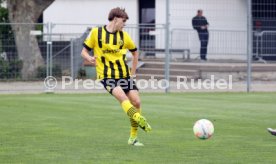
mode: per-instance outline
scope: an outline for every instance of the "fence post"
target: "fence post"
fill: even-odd
[[[75,78],[74,67],[74,40],[72,39],[71,38],[70,47],[71,45],[70,50],[70,57],[71,59],[70,58],[71,70],[71,78]]]
[[[247,92],[250,92],[251,88],[251,72],[252,56],[252,33],[253,35],[252,30],[252,5],[251,0],[248,0],[247,3]]]
[[[48,33],[47,42],[47,52],[46,67],[46,73],[47,75],[45,76],[49,77],[47,76],[52,76],[52,64],[53,66],[52,61],[52,30],[53,26],[51,22],[48,22],[47,25],[47,35]]]
[[[49,47],[50,40],[49,37],[49,32],[50,26],[48,21],[47,26],[47,36],[48,34],[47,39],[47,48],[46,63],[46,77],[50,76],[49,75],[49,50],[50,52]]]
[[[170,31],[169,27],[170,29],[169,22],[169,0],[166,0],[166,17],[165,34],[165,57],[166,55],[165,60],[165,78],[167,83],[165,85],[167,84],[169,86],[166,86],[165,91],[167,93],[169,92],[170,84],[170,56],[169,47],[170,49],[169,43],[170,45],[169,40],[170,34],[169,29]]]

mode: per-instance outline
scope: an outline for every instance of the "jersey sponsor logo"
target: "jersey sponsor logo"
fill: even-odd
[[[102,50],[103,54],[113,54],[121,52],[120,51],[120,49],[105,49],[107,50]]]

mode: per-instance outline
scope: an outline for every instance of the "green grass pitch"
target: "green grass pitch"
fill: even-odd
[[[141,94],[143,113],[152,125],[153,131],[148,134],[139,129],[139,139],[146,145],[142,147],[135,147],[127,145],[127,140],[129,136],[129,120],[115,99],[107,94],[45,94],[23,95],[0,95],[0,163],[63,163],[67,164],[74,163],[139,163],[143,164],[164,163],[234,163],[276,163],[276,136],[272,136],[266,131],[267,127],[276,128],[276,93],[182,93],[160,94],[145,93]],[[212,121],[215,127],[214,136],[209,140],[200,140],[195,138],[192,131],[193,123],[200,118],[206,118]]]

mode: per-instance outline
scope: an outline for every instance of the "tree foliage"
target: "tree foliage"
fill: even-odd
[[[31,35],[30,36],[30,31],[35,30],[34,22],[36,24],[39,17],[48,6],[54,2],[54,0],[7,0],[7,5],[9,16],[9,20],[12,24],[12,30],[15,36],[15,41],[19,58],[23,61],[22,78],[25,79],[33,78],[36,73],[37,68],[44,65],[44,61],[41,54],[36,37]],[[18,24],[23,23],[25,24]]]
[[[8,9],[1,6],[0,7],[0,23],[4,23],[1,25],[0,26],[0,53],[6,51],[5,49],[5,45],[14,44],[14,38],[13,33],[11,27],[8,23],[9,23],[8,13]],[[0,4],[2,4],[4,1],[5,0],[0,0]]]

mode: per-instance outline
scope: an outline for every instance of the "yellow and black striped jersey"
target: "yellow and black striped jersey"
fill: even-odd
[[[96,61],[97,65],[96,67],[97,75],[97,79],[111,78],[116,79],[125,78],[130,76],[130,72],[128,67],[126,63],[126,53],[129,51],[133,52],[137,50],[136,46],[131,38],[127,32],[123,31],[119,31],[111,33],[106,30],[106,26],[101,27],[92,28],[89,35],[84,41],[83,45],[86,49],[94,51],[94,55],[97,57]]]

